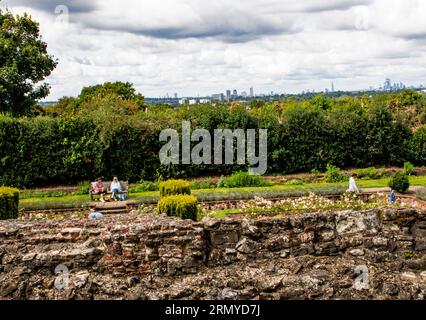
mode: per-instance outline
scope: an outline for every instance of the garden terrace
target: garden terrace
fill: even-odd
[[[200,179],[192,181],[192,193],[197,197],[199,201],[228,201],[248,199],[253,199],[254,197],[273,198],[283,198],[295,196],[305,196],[312,192],[321,195],[339,195],[344,193],[348,187],[346,182],[329,183],[320,181],[318,177],[314,178],[312,174],[295,175],[264,178],[266,185],[255,187],[238,187],[234,188],[218,187],[210,187],[213,183],[214,179]],[[87,190],[83,189],[81,194],[76,194],[75,188],[73,192],[67,192],[56,189],[50,189],[46,190],[25,190],[21,192],[20,201],[20,210],[36,210],[89,208],[91,204],[87,196]],[[129,205],[156,204],[159,197],[159,191],[146,191],[143,184],[139,185],[131,185],[129,191]],[[380,179],[360,179],[357,184],[367,192],[374,192],[388,190],[376,188],[388,188],[389,177]],[[426,176],[417,175],[419,176],[410,176],[411,191],[417,191],[426,185]],[[423,172],[419,169],[419,173]],[[314,179],[315,182],[310,182]]]

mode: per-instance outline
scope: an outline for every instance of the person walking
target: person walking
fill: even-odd
[[[354,180],[358,177],[357,176],[356,174],[352,174],[352,175],[349,181],[349,189],[346,191],[351,192],[360,193],[360,191],[358,187],[357,188],[356,180]]]

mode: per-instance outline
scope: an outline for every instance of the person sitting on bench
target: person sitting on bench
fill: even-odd
[[[92,194],[96,195],[100,195],[100,200],[103,201],[104,201],[103,196],[105,192],[104,183],[103,185],[102,178],[98,178],[95,182],[92,183]]]
[[[116,193],[118,193],[122,192],[122,188],[120,183],[117,177],[113,177],[113,181],[111,183],[110,189],[112,194],[112,198],[115,202],[116,198],[115,197]]]

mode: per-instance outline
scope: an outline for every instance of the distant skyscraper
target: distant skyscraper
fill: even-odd
[[[254,90],[252,86],[250,89],[250,97],[254,97]]]
[[[179,98],[178,97],[178,93],[175,93],[174,96],[175,99]]]
[[[227,90],[226,93],[226,98],[229,102],[231,99],[231,90]]]
[[[391,80],[390,78],[386,78],[383,88],[385,90],[391,90],[392,88]]]
[[[334,82],[332,82],[331,87],[331,92],[335,92],[335,89]]]
[[[233,95],[235,97],[233,98],[238,97],[238,92],[235,88],[233,91]]]

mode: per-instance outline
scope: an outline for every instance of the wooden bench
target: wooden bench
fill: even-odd
[[[116,195],[120,195],[122,194],[126,195],[127,198],[128,196],[128,191],[129,185],[128,181],[120,181],[120,183],[122,191],[117,193],[116,194]],[[110,190],[111,182],[103,182],[105,193],[104,191],[104,195],[112,195],[112,191]],[[101,195],[99,194],[94,194],[92,189],[92,185],[90,185],[90,189],[89,194],[90,200],[93,201],[95,200],[95,197],[99,197],[99,199]]]

